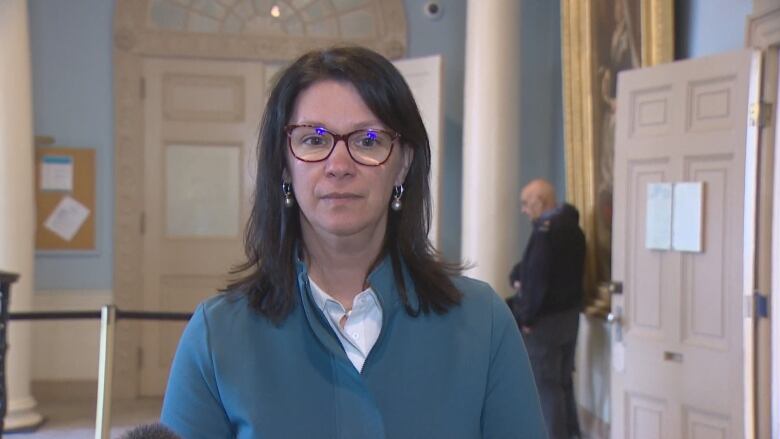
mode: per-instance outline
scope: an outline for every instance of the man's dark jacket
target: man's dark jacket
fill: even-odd
[[[581,307],[583,295],[583,276],[585,252],[585,240],[584,235],[578,224],[579,214],[575,207],[568,204],[564,204],[558,208],[544,213],[533,223],[533,231],[527,245],[522,259],[510,272],[510,285],[519,280],[521,287],[517,294],[506,299],[519,325],[531,327],[537,318],[541,316]]]

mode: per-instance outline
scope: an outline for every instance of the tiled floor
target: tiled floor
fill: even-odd
[[[45,418],[45,423],[35,431],[27,432],[6,433],[2,436],[12,439],[90,439],[95,437],[95,416],[96,402],[92,400],[86,400],[66,401],[58,401],[40,402],[37,409]],[[111,438],[118,438],[125,432],[139,425],[158,422],[161,405],[161,398],[145,398],[131,400],[116,400],[112,402],[111,425]]]

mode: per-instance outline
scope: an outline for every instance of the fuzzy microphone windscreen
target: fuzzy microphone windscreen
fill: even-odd
[[[156,424],[141,425],[129,431],[122,436],[121,439],[182,439],[168,428],[159,423],[154,423]]]

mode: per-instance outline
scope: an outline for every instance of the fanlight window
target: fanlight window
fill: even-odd
[[[377,38],[377,24],[374,17],[380,16],[379,0],[176,0],[151,0],[148,13],[148,23],[150,27],[162,30],[217,34],[222,33],[239,35],[320,37],[346,39]]]

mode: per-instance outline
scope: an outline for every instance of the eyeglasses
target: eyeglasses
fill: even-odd
[[[322,127],[313,125],[289,125],[285,127],[288,138],[288,145],[293,155],[299,160],[306,162],[317,162],[326,160],[332,153],[338,141],[343,140],[346,144],[349,155],[357,163],[368,166],[378,166],[387,161],[392,151],[395,142],[401,135],[397,133],[378,129],[363,129],[344,134],[336,134]]]

